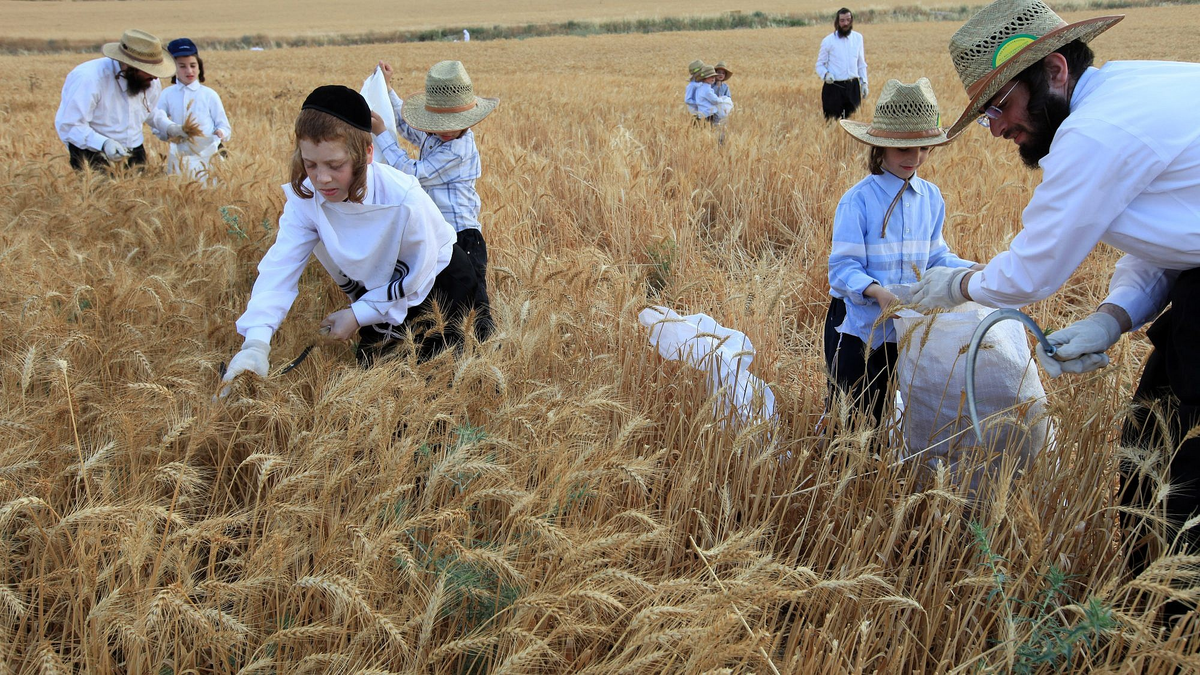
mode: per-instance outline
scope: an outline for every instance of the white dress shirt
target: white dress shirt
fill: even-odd
[[[258,273],[247,308],[237,322],[237,331],[247,338],[269,342],[298,295],[298,282],[313,253],[344,291],[355,287],[366,290],[350,307],[361,326],[385,323],[399,326],[406,318],[409,310],[424,301],[432,289],[438,274],[448,266],[457,236],[415,178],[385,165],[372,163],[367,166],[366,193],[362,204],[328,202],[318,191],[309,199],[300,198],[289,185],[283,185],[286,200],[276,239],[259,264]],[[311,183],[306,179],[304,185],[311,190]]]
[[[1110,62],[1099,69],[1089,68],[1078,80],[1070,104],[1071,112],[1054,136],[1049,153],[1040,162],[1044,177],[1022,215],[1023,227],[1006,250],[969,281],[968,294],[983,305],[1017,307],[1046,298],[1062,286],[1098,242],[1105,242],[1127,254],[1116,265],[1106,301],[1126,309],[1136,328],[1153,318],[1164,307],[1168,291],[1178,272],[1200,267],[1200,124],[1196,123],[1200,102],[1200,64],[1144,61]]]
[[[832,74],[836,81],[858,78],[862,86],[866,87],[868,80],[863,38],[862,34],[852,30],[847,38],[840,38],[836,30],[822,40],[815,70],[820,78],[824,79],[827,74]]]
[[[105,140],[112,139],[131,149],[142,145],[144,140],[142,125],[147,122],[155,129],[164,131],[170,122],[165,113],[155,108],[162,90],[160,80],[154,79],[147,90],[135,96],[128,96],[125,78],[119,78],[120,64],[114,59],[102,57],[79,65],[67,75],[62,91],[61,100],[55,119],[55,126],[61,140],[66,144],[94,151],[102,151]]]
[[[186,85],[176,83],[163,90],[156,107],[163,110],[173,123],[182,124],[190,113],[201,130],[202,135],[211,136],[217,129],[224,133],[224,141],[228,141],[231,134],[231,128],[219,95],[212,89],[203,85],[198,80]],[[165,130],[154,129],[155,134],[163,140],[167,140]]]

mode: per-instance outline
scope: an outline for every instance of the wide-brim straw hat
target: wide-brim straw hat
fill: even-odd
[[[724,71],[725,75],[725,81],[729,80],[733,76],[733,71],[726,66],[725,62],[722,61],[717,63],[714,67],[714,71]]]
[[[103,44],[102,53],[108,57],[160,78],[168,77],[175,74],[176,69],[173,59],[166,58],[161,41],[155,36],[140,30],[132,29],[124,32],[120,42]]]
[[[716,77],[716,72],[714,67],[706,64],[702,68],[696,75],[697,80],[703,80],[712,77]]]
[[[702,60],[695,60],[688,64],[688,71],[690,75],[694,77],[702,70],[705,65]]]
[[[957,135],[974,119],[981,115],[986,104],[1014,77],[1061,47],[1076,40],[1088,42],[1123,19],[1124,15],[1103,16],[1068,24],[1040,0],[997,0],[976,14],[953,35],[949,47],[950,55],[970,100],[968,107],[948,131],[950,137]]]
[[[458,61],[443,61],[434,65],[427,74],[424,92],[413,93],[407,96],[401,109],[401,116],[410,127],[430,133],[450,132],[469,128],[482,120],[497,107],[500,99],[479,97],[474,94],[472,82],[462,63]]]
[[[940,126],[940,115],[935,95],[930,81],[923,77],[913,84],[905,84],[896,79],[889,80],[884,86],[877,102],[873,119],[869,124],[843,119],[838,122],[854,138],[868,145],[879,147],[929,147],[946,143],[949,139],[945,131]]]

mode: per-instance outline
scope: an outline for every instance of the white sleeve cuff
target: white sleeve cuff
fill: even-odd
[[[367,303],[361,300],[351,304],[350,308],[354,314],[360,326],[364,326],[377,324],[385,322],[385,317]]]

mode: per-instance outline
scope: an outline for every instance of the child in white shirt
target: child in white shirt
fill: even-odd
[[[173,85],[164,90],[158,100],[157,108],[165,113],[175,125],[182,125],[190,117],[200,131],[200,136],[192,139],[167,137],[165,133],[155,132],[161,140],[171,140],[168,161],[168,173],[185,173],[195,177],[207,170],[208,162],[222,143],[227,142],[231,134],[231,128],[219,95],[212,89],[202,84],[205,80],[204,64],[193,41],[187,38],[179,38],[168,43],[167,49],[175,61],[176,73],[172,78]]]
[[[283,187],[286,197],[276,240],[258,265],[258,275],[245,311],[237,321],[237,331],[246,338],[241,351],[232,359],[224,379],[228,381],[247,370],[265,378],[269,369],[269,343],[298,294],[298,283],[311,255],[315,256],[350,299],[349,306],[327,316],[320,324],[335,341],[359,338],[355,357],[363,368],[412,337],[418,361],[427,360],[446,347],[462,343],[464,322],[473,315],[477,337],[487,308],[476,307],[479,283],[468,257],[455,242],[455,233],[416,179],[392,168],[372,162],[371,115],[363,96],[338,84],[315,89],[307,98],[295,125],[296,146],[291,163],[291,181]]]

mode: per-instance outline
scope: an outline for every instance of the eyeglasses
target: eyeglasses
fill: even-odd
[[[977,123],[985,128],[990,128],[991,121],[998,119],[1002,116],[1003,110],[1002,105],[1018,84],[1014,82],[1013,84],[1000,100],[995,105],[987,106],[983,111],[983,115],[977,118]]]

